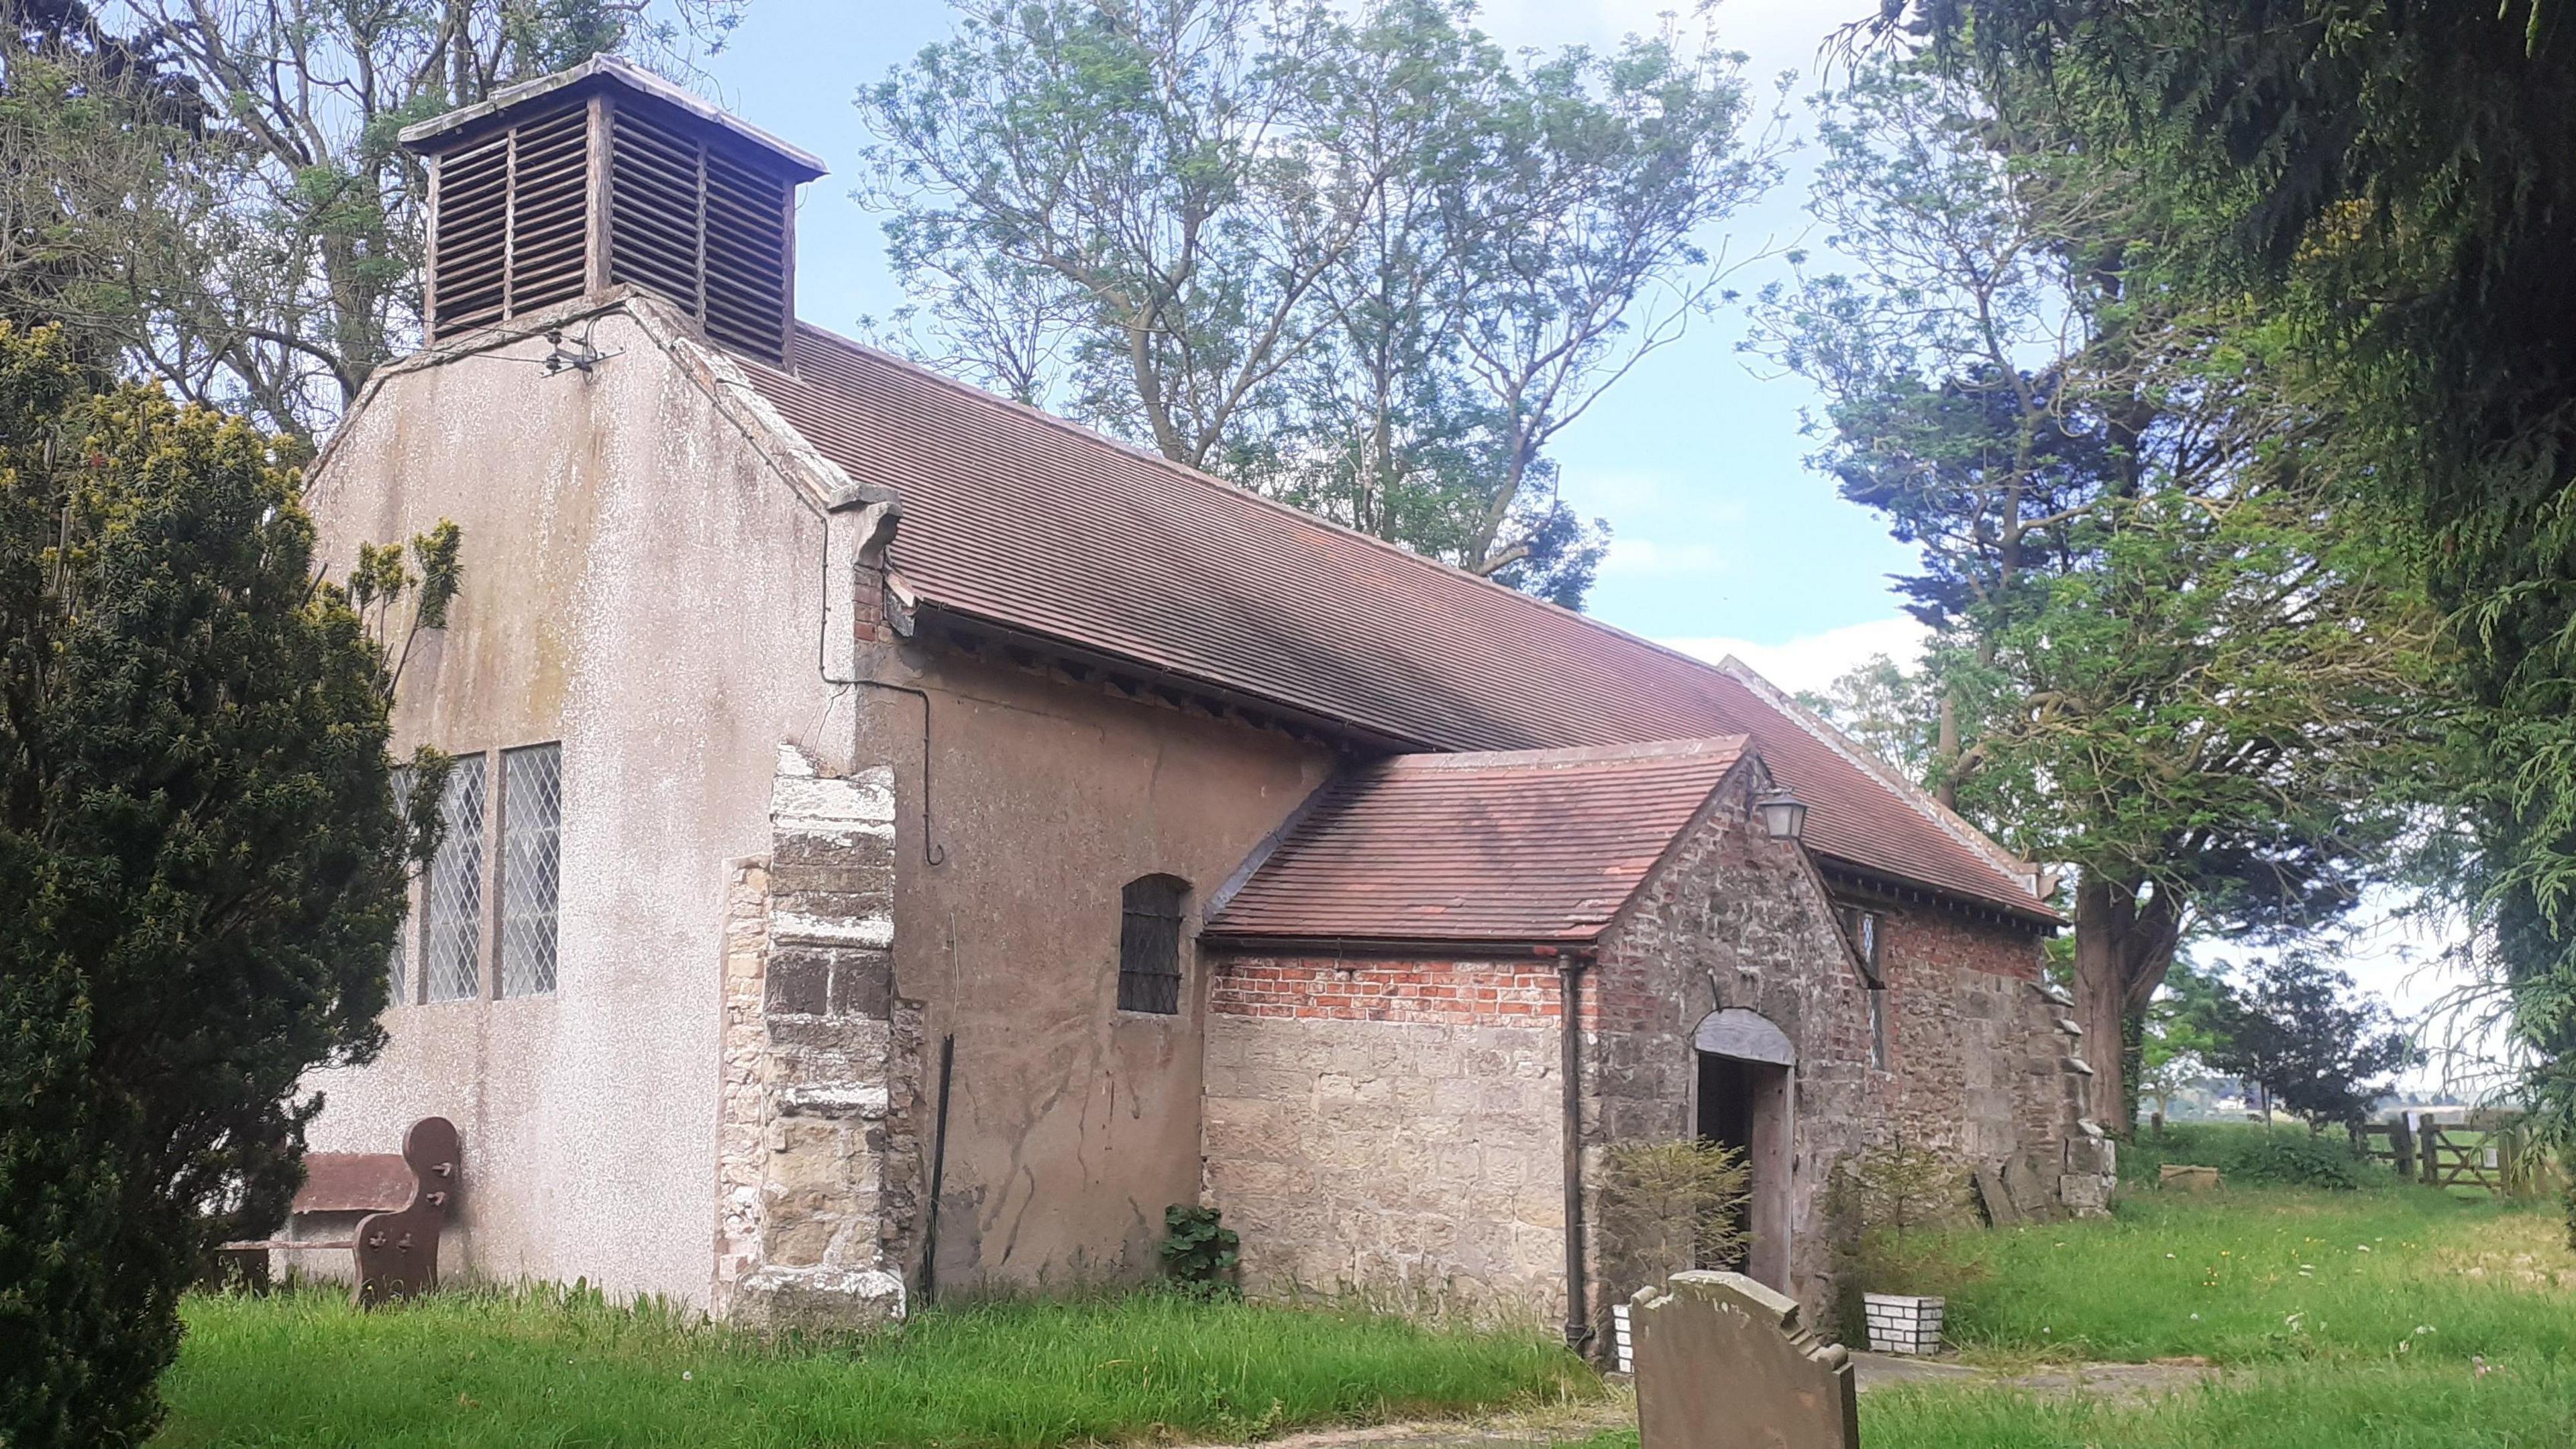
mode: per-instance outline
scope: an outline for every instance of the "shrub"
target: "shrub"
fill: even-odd
[[[297,1186],[308,1103],[293,1096],[307,1068],[373,1052],[410,844],[388,777],[386,654],[344,592],[313,577],[313,530],[274,442],[242,424],[135,387],[95,397],[54,334],[0,328],[0,1000],[0,1439],[15,1449],[141,1443],[160,1415],[153,1385],[178,1344],[177,1298],[207,1244],[275,1224]]]
[[[1824,1206],[1835,1273],[1837,1327],[1849,1331],[1861,1322],[1859,1295],[1868,1292],[1900,1292],[1944,1296],[1974,1273],[1953,1262],[1936,1235],[1969,1220],[1969,1178],[1958,1164],[1926,1148],[1899,1139],[1852,1154],[1837,1165],[1828,1184]]]
[[[1627,1142],[1613,1145],[1604,1152],[1598,1224],[1604,1258],[1616,1274],[1643,1284],[1687,1268],[1731,1266],[1741,1259],[1747,1240],[1745,1216],[1749,1173],[1739,1154],[1717,1143],[1699,1140]]]
[[[1166,1207],[1166,1237],[1159,1250],[1169,1279],[1184,1289],[1200,1296],[1225,1296],[1238,1291],[1235,1276],[1239,1261],[1239,1234],[1221,1225],[1221,1211],[1205,1206],[1177,1204]]]
[[[1909,1144],[1900,1138],[1847,1157],[1837,1170],[1849,1182],[1856,1227],[1865,1235],[1884,1231],[1900,1238],[1910,1232],[1958,1225],[1968,1213],[1970,1184],[1967,1173],[1956,1162],[1918,1144]]]
[[[2122,1176],[2130,1182],[2153,1185],[2165,1163],[2215,1166],[2228,1181],[2247,1186],[2276,1186],[2344,1190],[2396,1184],[2395,1174],[2387,1166],[2355,1155],[2346,1137],[2338,1132],[2315,1134],[2302,1127],[2253,1124],[2168,1124],[2161,1133],[2142,1133],[2119,1151]]]

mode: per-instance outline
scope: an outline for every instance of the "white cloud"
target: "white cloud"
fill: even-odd
[[[1679,574],[1707,574],[1725,566],[1725,554],[1713,543],[1690,541],[1664,544],[1650,538],[1613,537],[1600,567],[1603,575],[1635,576],[1665,576]]]
[[[1678,480],[1661,470],[1632,470],[1613,468],[1586,468],[1579,476],[1565,479],[1561,485],[1564,496],[1578,513],[1586,515],[1605,513],[1617,516],[1668,506],[1675,492]]]
[[[1726,637],[1674,638],[1657,641],[1667,647],[1714,662],[1732,654],[1783,689],[1793,691],[1824,688],[1836,678],[1875,655],[1883,654],[1910,668],[1919,661],[1927,630],[1912,618],[1900,616],[1840,627],[1773,645]]]

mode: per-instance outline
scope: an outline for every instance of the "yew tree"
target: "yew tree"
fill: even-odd
[[[2349,975],[2293,950],[2213,981],[2193,1015],[2207,1042],[2207,1065],[2257,1088],[2266,1114],[2276,1104],[2306,1121],[2313,1131],[2334,1125],[2359,1126],[2396,1084],[2396,1074],[2421,1063],[2424,1055],[2375,997],[2359,990]]]
[[[2457,753],[2437,781],[2458,824],[2424,878],[2475,920],[2480,989],[2502,993],[2539,1132],[2563,1150],[2576,1148],[2576,506],[2576,125],[2576,27],[2561,0],[2503,0],[2496,4],[2355,4],[2334,0],[1923,0],[1885,13],[1931,34],[1950,61],[2064,147],[2130,168],[2141,189],[2205,212],[2195,271],[2206,293],[2249,300],[2295,331],[2332,394],[2358,465],[2352,475],[2418,537],[2420,575],[2452,626]]]
[[[1921,680],[1883,696],[1924,700],[1915,739],[1940,795],[2026,855],[2069,868],[2078,1016],[2096,1069],[2094,1115],[2124,1131],[2138,1028],[2181,943],[2196,932],[2293,939],[2328,927],[2386,873],[2407,813],[2389,780],[2422,744],[2428,633],[2401,559],[2362,515],[2330,506],[2339,458],[2320,409],[2300,391],[2283,334],[2189,297],[2167,275],[2178,226],[2115,170],[2028,145],[1971,95],[1927,70],[1880,61],[1821,103],[1827,154],[1813,206],[1854,273],[1809,277],[1766,294],[1756,343],[1825,392],[1817,465],[1922,552],[1922,570],[1899,581],[1912,612],[1934,631]]]
[[[0,326],[0,903],[0,1345],[0,1443],[24,1449],[143,1443],[160,1414],[153,1386],[178,1344],[177,1299],[211,1243],[275,1227],[299,1181],[303,1127],[320,1104],[295,1092],[308,1068],[372,1055],[409,860],[430,842],[427,810],[397,808],[386,758],[389,671],[384,646],[341,589],[319,579],[291,447],[243,423],[136,386],[102,391],[55,331]],[[400,613],[441,609],[452,575]]]

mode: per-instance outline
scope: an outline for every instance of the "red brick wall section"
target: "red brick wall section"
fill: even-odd
[[[1485,1025],[1524,1025],[1560,1015],[1558,969],[1544,961],[1451,961],[1306,958],[1239,958],[1215,960],[1210,971],[1209,1009],[1212,1014],[1252,1017]]]

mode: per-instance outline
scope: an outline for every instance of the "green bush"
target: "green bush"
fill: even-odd
[[[1862,1321],[1862,1295],[1871,1292],[1914,1293],[1943,1297],[1974,1274],[1953,1260],[1940,1232],[1971,1220],[1969,1176],[1950,1158],[1899,1138],[1845,1157],[1830,1174],[1824,1198],[1824,1214],[1835,1283],[1831,1329],[1857,1339]]]
[[[161,1415],[153,1386],[179,1345],[178,1297],[204,1247],[278,1222],[299,1181],[303,1128],[319,1103],[296,1092],[309,1067],[364,1059],[378,1046],[388,953],[404,904],[406,834],[388,779],[386,657],[346,592],[315,579],[314,529],[297,502],[300,480],[273,441],[243,424],[136,387],[95,396],[55,333],[0,327],[0,1346],[0,1443],[21,1449],[141,1443]]]
[[[2298,1187],[2343,1190],[2396,1185],[2398,1179],[2387,1165],[2354,1155],[2347,1137],[2337,1130],[2315,1135],[2300,1126],[2267,1126],[2251,1123],[2170,1123],[2159,1132],[2146,1129],[2120,1148],[2121,1176],[2128,1182],[2152,1186],[2166,1163],[2216,1167],[2230,1183],[2247,1186]]]
[[[1598,1224],[1602,1256],[1619,1281],[1656,1282],[1674,1271],[1737,1265],[1745,1252],[1749,1171],[1738,1152],[1713,1142],[1697,1140],[1638,1140],[1608,1147],[1601,1176]]]
[[[1239,1234],[1221,1225],[1219,1209],[1175,1203],[1166,1209],[1167,1235],[1159,1250],[1167,1275],[1180,1288],[1202,1296],[1228,1296],[1237,1291],[1235,1276],[1239,1260]]]

